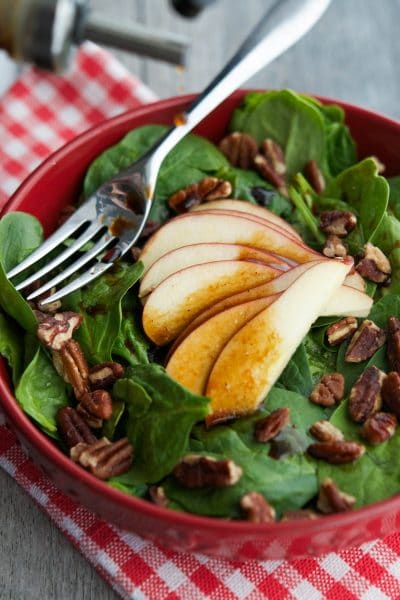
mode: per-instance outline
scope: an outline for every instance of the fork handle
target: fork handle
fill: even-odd
[[[330,4],[331,0],[278,0],[266,13],[245,40],[231,59],[220,72],[194,101],[182,116],[181,123],[170,128],[146,154],[150,159],[148,165],[148,181],[155,181],[162,162],[171,149],[206,116],[243,83],[260,70],[263,66],[267,65],[293,45],[309,31],[322,15]]]

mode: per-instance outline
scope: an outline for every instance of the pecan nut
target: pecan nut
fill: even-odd
[[[319,214],[320,221],[320,229],[326,234],[332,234],[341,237],[345,237],[357,226],[357,218],[351,211],[331,210],[323,211]]]
[[[377,247],[370,243],[364,244],[364,257],[357,263],[356,268],[357,272],[363,277],[373,282],[382,284],[387,282],[391,275],[391,266],[389,261],[383,252]]]
[[[322,194],[325,189],[325,180],[323,175],[316,161],[314,160],[309,160],[306,164],[304,170],[305,177],[318,195]]]
[[[149,495],[152,502],[158,506],[167,507],[168,503],[168,499],[165,492],[164,488],[161,486],[153,485],[149,487]]]
[[[400,319],[394,316],[390,316],[388,319],[387,349],[387,356],[389,363],[390,369],[393,371],[397,371],[400,375]]]
[[[129,470],[133,459],[133,447],[129,442],[127,438],[123,438],[115,442],[110,442],[107,438],[103,438],[92,444],[80,443],[71,450],[71,458],[82,466],[87,469],[96,477],[103,480],[119,475]]]
[[[400,374],[396,371],[391,371],[386,377],[382,385],[381,393],[384,405],[390,412],[395,414],[399,420],[400,418]]]
[[[130,256],[132,261],[135,262],[139,261],[142,251],[142,249],[138,246],[132,246],[130,250]]]
[[[379,348],[382,347],[386,340],[386,335],[383,329],[382,329],[370,320],[365,319],[355,333],[353,335],[345,354],[345,362],[359,363],[372,357]]]
[[[79,399],[82,395],[88,391],[88,379],[89,371],[87,363],[79,343],[72,339],[68,340],[60,350],[52,352],[53,363],[58,373],[66,382],[71,384],[74,390],[75,396]]]
[[[317,503],[318,510],[325,514],[330,514],[349,511],[353,508],[356,502],[356,498],[340,490],[338,486],[330,478],[326,478],[320,485],[319,493]]]
[[[269,504],[262,494],[255,492],[249,492],[242,496],[240,502],[240,506],[246,520],[255,523],[265,523],[274,522],[276,517],[275,509]]]
[[[80,416],[90,428],[94,429],[98,429],[102,428],[103,424],[103,418],[97,417],[92,414],[87,410],[85,408],[81,403],[77,404],[76,409]]]
[[[358,327],[357,319],[354,317],[346,317],[329,326],[326,331],[327,339],[328,343],[332,346],[339,345],[356,331]]]
[[[124,373],[124,367],[120,364],[113,361],[102,363],[94,366],[90,369],[88,378],[91,389],[104,389],[112,386],[116,380],[122,377]]]
[[[318,518],[318,514],[314,511],[310,509],[301,509],[297,510],[293,510],[285,511],[282,516],[282,521],[297,520],[302,520],[304,519],[309,520],[313,520]]]
[[[265,138],[259,147],[261,152],[267,160],[274,172],[281,176],[285,174],[287,169],[285,161],[284,153],[280,145],[276,142],[269,138]]]
[[[87,425],[74,408],[68,406],[59,409],[56,416],[58,429],[62,438],[68,447],[71,448],[75,446],[79,443],[91,444],[97,441],[97,439]]]
[[[197,455],[186,455],[176,466],[173,472],[176,479],[184,486],[189,488],[216,487],[218,488],[235,485],[242,475],[242,468],[237,465],[230,459],[218,460],[212,457]]]
[[[322,377],[319,383],[314,388],[310,395],[310,399],[312,402],[321,406],[328,407],[332,406],[343,399],[344,391],[344,378],[342,374],[338,373],[331,373]]]
[[[161,223],[157,221],[148,219],[139,237],[139,240],[144,240],[148,238],[156,232],[161,227]]]
[[[284,177],[275,171],[271,165],[266,157],[261,154],[257,154],[254,158],[254,167],[265,180],[269,183],[276,187],[280,194],[284,196],[288,196],[288,193],[286,183]]]
[[[275,410],[267,416],[256,422],[254,432],[255,439],[259,442],[267,443],[277,435],[284,427],[288,425],[290,418],[290,410],[286,407]]]
[[[353,462],[361,457],[365,453],[365,448],[363,445],[356,442],[348,441],[337,441],[333,442],[320,442],[312,444],[307,448],[307,452],[314,458],[326,461],[331,464],[345,464]]]
[[[233,132],[222,139],[219,145],[219,149],[233,166],[245,169],[251,168],[254,158],[258,151],[258,145],[255,139],[250,134],[239,132]]]
[[[329,258],[342,258],[346,256],[348,252],[348,248],[344,241],[336,235],[329,234],[327,238],[322,249],[322,253]]]
[[[110,395],[106,390],[97,389],[90,392],[84,393],[80,398],[80,405],[90,414],[101,419],[105,419],[106,420],[110,418],[112,414],[112,399]]]
[[[364,423],[360,433],[363,438],[371,445],[376,445],[380,444],[394,436],[397,426],[397,420],[396,415],[384,412],[377,412],[369,417]]]
[[[357,379],[350,392],[348,407],[348,413],[352,420],[357,423],[363,423],[372,414],[380,409],[382,404],[381,389],[385,374],[375,366],[369,366]]]
[[[344,439],[343,433],[336,427],[333,424],[326,420],[321,420],[316,422],[310,427],[309,431],[311,435],[321,442],[326,442],[343,441]]]
[[[52,314],[45,314],[39,311],[34,311],[39,321],[39,323],[36,334],[39,340],[47,347],[55,351],[60,351],[61,349],[72,337],[73,332],[79,327],[82,322],[83,318],[80,314],[70,311]]]
[[[232,187],[230,182],[213,177],[206,177],[200,181],[190,185],[187,187],[176,192],[169,198],[168,203],[169,207],[177,213],[183,213],[187,212],[192,208],[204,202],[208,202],[229,197],[232,193]]]

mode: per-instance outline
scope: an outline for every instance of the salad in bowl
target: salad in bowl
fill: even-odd
[[[400,177],[387,177],[381,155],[360,159],[342,107],[287,90],[245,93],[230,115],[226,131],[212,141],[194,133],[185,137],[170,153],[161,167],[150,217],[137,246],[108,273],[54,305],[26,302],[5,275],[43,241],[40,221],[26,212],[10,211],[0,220],[0,353],[8,364],[17,403],[26,416],[72,461],[83,477],[105,481],[107,486],[180,516],[185,513],[232,522],[251,522],[251,527],[282,527],[281,521],[321,521],[390,498],[399,492],[400,408]],[[145,122],[93,159],[86,173],[77,203],[143,154],[164,133],[166,126]],[[59,224],[75,209],[71,202],[57,216]]]

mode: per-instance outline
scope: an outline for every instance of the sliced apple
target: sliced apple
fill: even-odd
[[[192,211],[216,210],[229,210],[242,212],[257,217],[275,224],[282,228],[287,230],[290,234],[300,240],[301,238],[297,231],[288,223],[283,219],[268,209],[256,204],[251,203],[240,199],[223,199],[204,203],[193,208]]]
[[[366,287],[364,278],[355,270],[353,272],[348,275],[347,276],[344,282],[345,285],[349,286],[361,291],[362,292],[364,292]]]
[[[167,277],[173,273],[193,265],[218,261],[223,260],[248,260],[257,261],[275,267],[280,270],[287,271],[291,265],[276,255],[272,253],[247,246],[239,244],[205,243],[207,244],[194,244],[175,249],[163,255],[155,262],[151,266],[142,279],[140,286],[139,296],[143,297],[148,294]]]
[[[195,393],[202,394],[210,372],[220,352],[229,340],[243,325],[273,302],[278,297],[275,295],[234,306],[218,314],[204,322],[190,333],[176,349],[169,358],[166,369],[170,376]]]
[[[321,312],[320,316],[353,316],[359,318],[367,317],[373,305],[373,299],[364,292],[350,286],[343,284],[333,295]]]
[[[294,281],[292,285],[274,302],[241,328],[228,342],[218,357],[210,374],[204,393],[211,398],[212,413],[208,419],[208,423],[213,423],[237,416],[251,413],[257,408],[279,376],[299,344],[330,298],[341,285],[352,265],[346,262],[332,261],[315,263]]]
[[[144,247],[140,258],[144,265],[146,271],[157,260],[166,253],[177,248],[193,244],[213,242],[230,243],[249,245],[262,250],[266,250],[299,263],[320,259],[322,255],[284,233],[280,229],[246,218],[246,215],[229,215],[216,211],[212,214],[202,213],[201,211],[187,214],[169,221],[153,235]]]
[[[149,295],[143,310],[142,321],[144,330],[150,339],[160,346],[167,343],[175,338],[197,314],[220,299],[227,297],[235,293],[268,281],[280,274],[278,269],[259,263],[247,261],[218,261],[192,266],[177,272],[168,277]]]

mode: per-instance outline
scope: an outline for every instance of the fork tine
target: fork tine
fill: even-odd
[[[95,222],[86,229],[74,242],[74,243],[57,256],[51,261],[22,282],[14,287],[19,291],[27,287],[39,279],[39,278],[44,276],[71,256],[81,248],[97,234],[104,226],[96,222]]]
[[[93,220],[92,210],[95,206],[95,199],[86,202],[83,206],[70,216],[64,224],[60,227],[50,236],[34,251],[20,263],[7,273],[7,277],[10,279],[22,272],[24,270],[32,266],[38,261],[44,257],[67,239],[84,224],[89,221]]]
[[[114,262],[99,262],[90,269],[56,292],[50,296],[41,301],[41,305],[44,306],[62,298],[76,290],[81,288],[94,280],[113,266]]]
[[[27,297],[27,300],[33,300],[78,271],[83,266],[92,259],[96,257],[99,253],[107,248],[112,241],[116,239],[107,232],[104,236],[101,237],[91,250],[84,254],[66,269],[62,272],[33,292]]]

